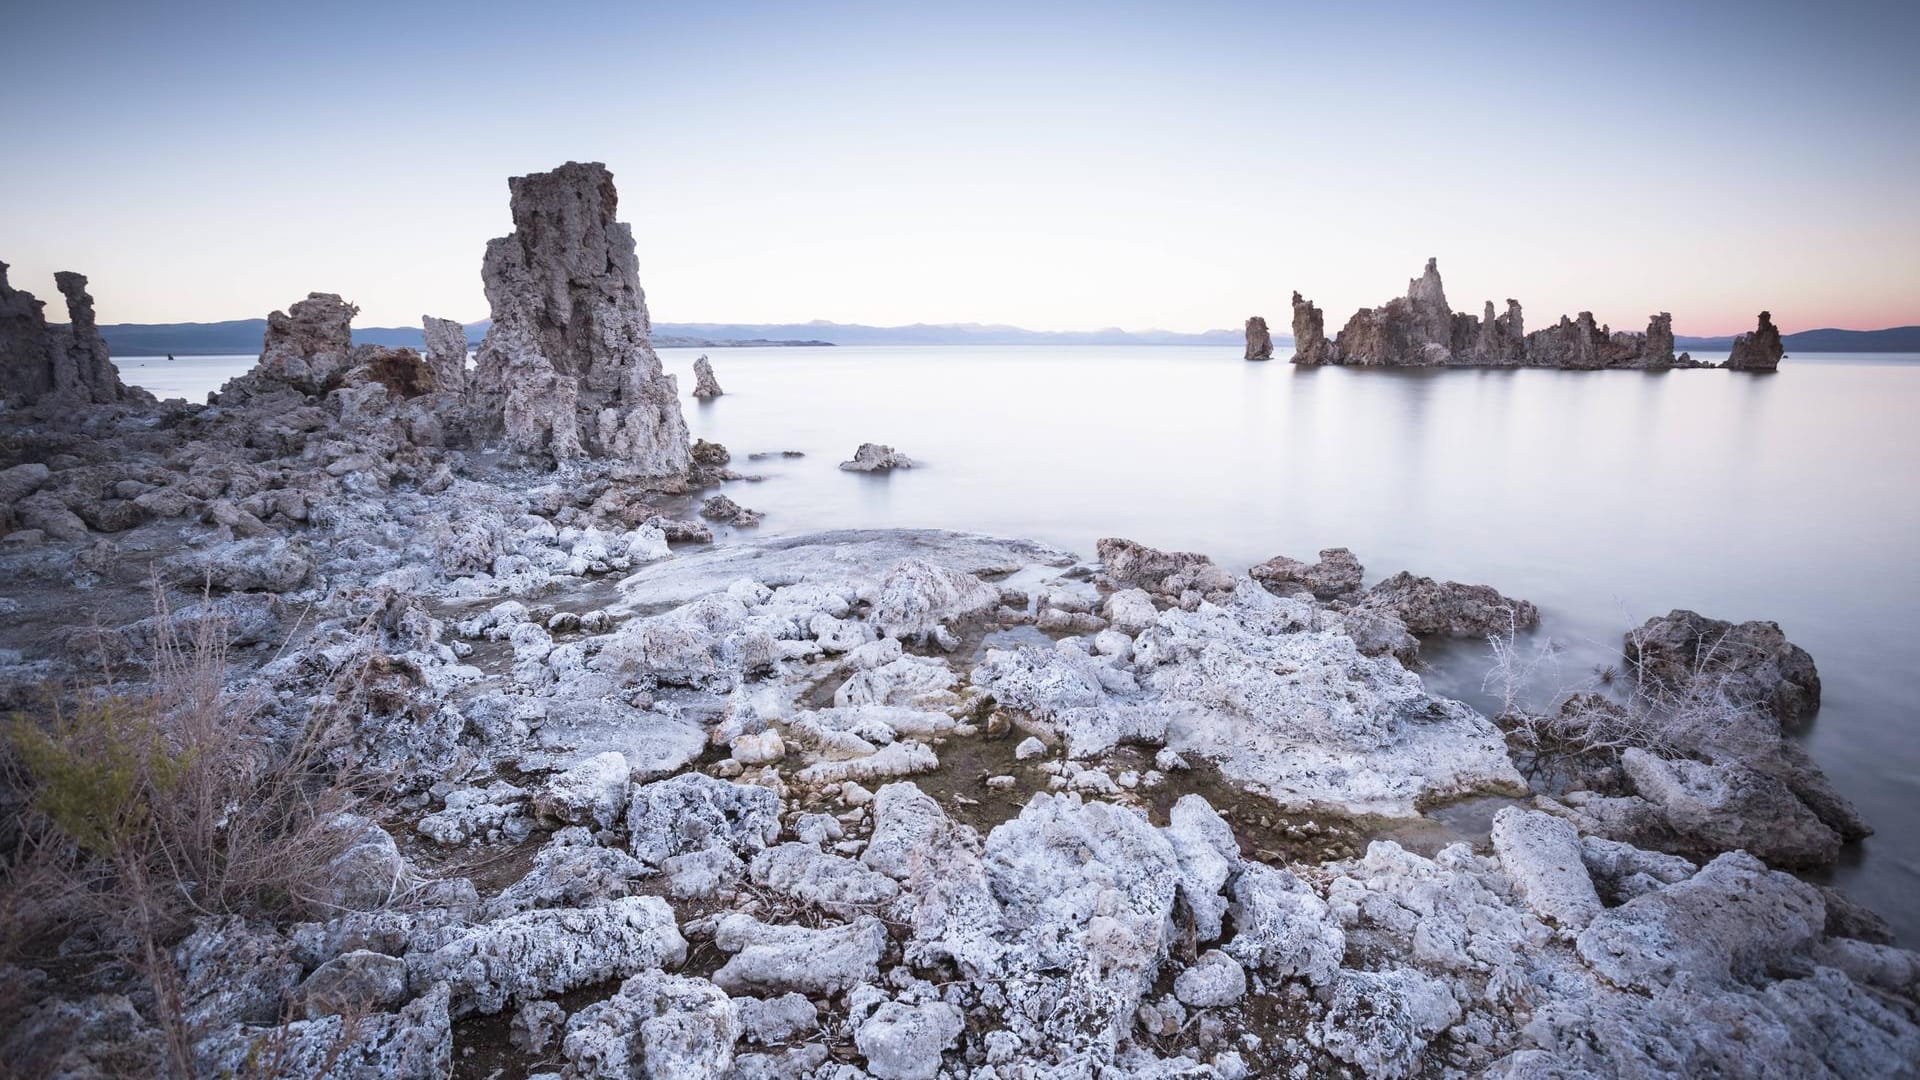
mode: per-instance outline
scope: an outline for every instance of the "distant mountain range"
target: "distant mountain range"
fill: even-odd
[[[1216,330],[1192,335],[1158,330],[1132,332],[1116,329],[1074,332],[1033,331],[1005,325],[957,324],[882,327],[816,321],[794,324],[654,323],[653,340],[657,347],[716,348],[750,346],[1078,344],[1091,345],[1237,345],[1243,340],[1240,331]],[[248,355],[260,352],[267,322],[258,318],[207,323],[101,325],[100,330],[114,356]],[[353,329],[355,343],[424,348],[422,330],[417,327],[371,327]],[[466,324],[469,342],[477,346],[489,324],[484,321]]]
[[[659,347],[717,348],[747,346],[904,345],[1240,345],[1243,332],[1224,329],[1193,333],[1152,330],[1034,331],[1012,326],[981,324],[917,324],[889,327],[817,321],[789,324],[655,323],[654,342]],[[103,325],[99,328],[114,356],[250,355],[259,352],[267,323],[262,318],[205,323]],[[1920,352],[1920,325],[1869,331],[1821,329],[1783,335],[1787,352]],[[422,331],[417,327],[372,327],[354,329],[355,342],[423,349]],[[1708,352],[1729,350],[1733,338],[1729,337],[1676,337],[1676,349]],[[485,320],[467,325],[469,342],[477,345],[489,325]],[[1275,336],[1276,349],[1292,347],[1289,338]]]
[[[1867,331],[1824,328],[1782,335],[1782,342],[1789,356],[1796,352],[1822,353],[1877,352],[1920,352],[1920,326],[1905,326]],[[1677,337],[1674,346],[1680,350],[1729,350],[1734,337]]]

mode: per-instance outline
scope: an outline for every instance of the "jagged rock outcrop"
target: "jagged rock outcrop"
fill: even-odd
[[[359,309],[335,293],[315,293],[269,315],[260,359],[254,368],[224,385],[214,398],[221,407],[241,405],[263,395],[292,391],[310,398],[323,398],[339,389],[379,384],[395,399],[414,398],[440,389],[434,368],[413,349],[352,344],[351,323]]]
[[[1247,319],[1245,326],[1245,359],[1251,361],[1262,361],[1271,359],[1273,349],[1271,337],[1266,320],[1260,316],[1252,316]]]
[[[841,470],[859,472],[887,472],[897,468],[915,468],[914,460],[885,444],[861,443],[852,459],[838,464]]]
[[[1337,362],[1331,343],[1326,339],[1324,329],[1324,312],[1295,291],[1292,295],[1292,329],[1296,351],[1291,362],[1297,364],[1313,365]]]
[[[1368,366],[1526,366],[1592,370],[1607,368],[1650,369],[1710,366],[1686,356],[1675,359],[1670,313],[1652,315],[1646,332],[1613,331],[1585,311],[1528,335],[1519,301],[1508,298],[1504,315],[1488,300],[1479,316],[1450,310],[1436,260],[1430,258],[1421,276],[1410,280],[1407,293],[1381,306],[1357,310],[1333,342],[1325,342],[1321,312],[1294,292],[1295,363],[1329,363]]]
[[[696,399],[707,400],[725,394],[717,381],[709,358],[703,354],[695,360],[694,367],[696,382],[693,394]]]
[[[99,335],[86,276],[68,270],[55,274],[56,284],[65,299],[69,317],[68,326],[49,325],[44,316],[44,303],[25,291],[12,288],[7,280],[7,264],[0,262],[0,399],[25,404],[46,399],[77,403],[104,404],[127,402],[152,404],[153,398],[146,391],[125,386],[109,357],[107,345]]]
[[[466,364],[468,355],[466,328],[456,321],[423,315],[423,327],[426,349],[426,362],[432,373],[436,389],[459,393],[465,390],[467,380]]]
[[[1785,355],[1780,333],[1771,320],[1770,312],[1762,311],[1759,315],[1756,331],[1736,337],[1725,365],[1727,369],[1754,372],[1774,372]]]
[[[1819,708],[1822,685],[1813,660],[1806,650],[1788,641],[1776,622],[1757,620],[1736,624],[1707,617],[1689,610],[1677,609],[1662,617],[1653,618],[1624,636],[1623,650],[1626,661],[1659,685],[1677,689],[1702,678],[1712,678],[1719,694],[1738,707],[1760,707],[1788,728],[1809,719]]]
[[[639,277],[631,228],[615,219],[617,200],[612,174],[601,163],[568,163],[554,170],[509,179],[514,232],[489,243],[481,271],[493,321],[479,349],[471,381],[477,429],[519,452],[548,454],[559,462],[595,456],[621,459],[639,476],[666,477],[685,475],[690,465],[689,439],[673,378],[665,373],[650,343],[650,321]]]

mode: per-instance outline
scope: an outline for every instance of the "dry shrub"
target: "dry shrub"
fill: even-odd
[[[324,911],[332,861],[356,842],[358,834],[334,824],[338,816],[364,807],[353,778],[332,763],[344,725],[320,710],[281,728],[262,695],[229,688],[226,626],[216,615],[170,621],[164,599],[156,589],[157,634],[148,683],[136,688],[117,685],[109,675],[73,694],[50,695],[40,717],[14,716],[5,727],[3,788],[19,799],[0,896],[0,959],[42,961],[45,946],[77,931],[89,931],[105,952],[122,954],[149,978],[175,1072],[191,1076],[191,1032],[185,1031],[169,949],[197,915],[235,915],[282,920]]]
[[[1482,686],[1499,696],[1501,707],[1495,721],[1504,729],[1520,770],[1536,783],[1581,778],[1612,767],[1627,748],[1639,748],[1665,758],[1693,757],[1753,761],[1774,751],[1779,741],[1778,724],[1760,708],[1733,693],[1731,673],[1720,662],[1722,641],[1703,641],[1682,679],[1656,679],[1640,665],[1602,669],[1571,683],[1557,680],[1559,647],[1549,639],[1525,648],[1518,641],[1517,624],[1488,637],[1493,659]],[[1531,691],[1545,679],[1555,688],[1541,692]],[[1643,628],[1629,632],[1637,645]]]

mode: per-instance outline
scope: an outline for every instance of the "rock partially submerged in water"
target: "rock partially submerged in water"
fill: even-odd
[[[1274,557],[1251,568],[1248,574],[1273,594],[1284,596],[1305,592],[1317,600],[1330,601],[1348,598],[1359,591],[1365,569],[1348,548],[1340,547],[1320,550],[1318,563],[1307,564],[1283,555]]]
[[[1539,610],[1529,601],[1507,598],[1488,586],[1443,582],[1402,571],[1369,588],[1362,602],[1367,606],[1394,614],[1414,635],[1481,638],[1538,625]]]
[[[1096,545],[1104,579],[1116,589],[1137,588],[1188,607],[1205,600],[1219,600],[1235,590],[1235,578],[1205,555],[1191,552],[1167,552],[1122,538],[1109,537],[1098,540]]]
[[[693,362],[696,381],[692,394],[696,399],[707,400],[720,396],[724,393],[715,377],[712,365],[708,357],[704,353]]]
[[[1577,369],[1625,368],[1658,370],[1668,368],[1710,366],[1674,356],[1671,316],[1663,311],[1650,317],[1646,332],[1611,331],[1586,312],[1528,334],[1519,301],[1507,299],[1505,314],[1497,314],[1491,299],[1479,315],[1453,311],[1447,300],[1435,259],[1429,259],[1421,276],[1409,281],[1407,293],[1379,307],[1359,309],[1331,343],[1325,339],[1321,312],[1294,292],[1295,363],[1378,366],[1523,366]]]
[[[554,170],[509,179],[514,232],[489,243],[481,272],[493,319],[478,353],[471,384],[477,426],[517,451],[546,454],[561,461],[590,457],[619,458],[636,476],[659,478],[684,475],[691,464],[689,438],[672,376],[665,374],[650,342],[650,320],[638,276],[634,242],[630,227],[616,220],[617,197],[611,173],[602,164],[568,163]]]
[[[1291,297],[1292,317],[1292,330],[1296,351],[1290,362],[1302,365],[1315,365],[1335,362],[1336,358],[1332,345],[1325,336],[1324,312],[1295,291]]]
[[[1809,720],[1820,706],[1821,684],[1814,661],[1806,651],[1787,640],[1777,623],[1758,620],[1735,624],[1679,608],[1662,617],[1653,618],[1624,636],[1624,658],[1648,678],[1671,690],[1706,677],[1735,706],[1759,705],[1785,726],[1791,727]]]
[[[743,527],[750,527],[759,524],[763,517],[761,512],[745,508],[724,494],[716,494],[705,500],[701,507],[701,516],[713,521]]]
[[[1756,330],[1736,337],[1725,365],[1730,370],[1757,372],[1775,372],[1785,355],[1780,333],[1772,322],[1770,312],[1761,311]]]
[[[863,472],[884,472],[899,468],[912,468],[916,465],[912,459],[884,444],[862,443],[850,460],[840,463],[839,468],[846,471]]]
[[[1260,316],[1251,316],[1245,322],[1245,359],[1251,361],[1262,361],[1271,359],[1273,349],[1272,339],[1266,320]]]

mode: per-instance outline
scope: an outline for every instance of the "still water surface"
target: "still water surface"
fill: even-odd
[[[1617,659],[1620,633],[1651,615],[1684,606],[1724,620],[1772,619],[1815,657],[1824,683],[1823,709],[1805,737],[1809,750],[1880,832],[1848,854],[1834,880],[1895,923],[1904,944],[1920,943],[1920,625],[1920,356],[1794,355],[1774,377],[1718,372],[1366,371],[1243,362],[1232,348],[1047,346],[712,349],[723,398],[685,406],[693,434],[727,444],[738,468],[766,479],[729,485],[731,497],[768,515],[762,533],[841,527],[942,527],[1040,539],[1091,558],[1095,538],[1116,534],[1161,547],[1204,551],[1235,570],[1280,553],[1309,558],[1322,547],[1352,547],[1375,580],[1399,569],[1492,586],[1541,606],[1542,634],[1565,646],[1565,683]],[[127,381],[195,400],[252,363],[252,357],[122,361]],[[1483,707],[1484,645],[1428,646],[1430,685]],[[889,442],[924,467],[867,477],[836,469],[861,441]],[[662,350],[685,393],[696,350]],[[750,451],[804,450],[805,458],[746,461]]]

